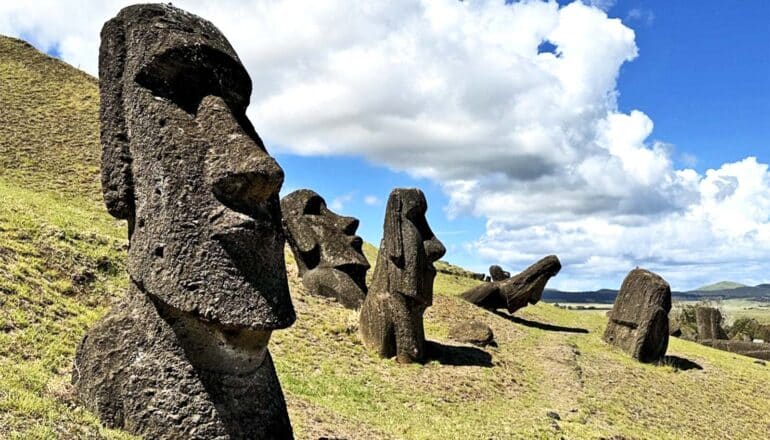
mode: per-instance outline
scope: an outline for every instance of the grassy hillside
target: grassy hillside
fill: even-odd
[[[435,305],[426,312],[426,332],[431,342],[431,360],[422,366],[405,366],[377,358],[363,348],[357,333],[357,315],[322,298],[306,295],[298,282],[290,254],[287,263],[298,322],[288,330],[276,332],[270,344],[298,438],[315,439],[323,436],[356,439],[457,439],[562,438],[765,439],[770,431],[770,368],[746,358],[673,338],[665,366],[640,365],[600,340],[607,319],[601,314],[583,314],[542,304],[521,310],[515,318],[474,308],[454,297],[475,282],[463,276],[444,274],[437,276]],[[90,77],[35,52],[21,42],[0,37],[0,222],[0,439],[129,439],[127,434],[100,428],[97,419],[78,406],[69,382],[74,351],[83,334],[125,290],[125,225],[110,218],[99,200],[96,82]],[[498,345],[484,350],[447,341],[448,329],[460,319],[478,319],[493,327]],[[372,264],[377,250],[370,246],[365,249]]]

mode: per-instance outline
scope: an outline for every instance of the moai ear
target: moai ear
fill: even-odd
[[[110,214],[119,219],[128,219],[130,231],[135,215],[134,193],[131,166],[132,161],[124,112],[123,100],[124,80],[123,75],[126,58],[126,47],[124,26],[122,20],[113,19],[104,24],[101,33],[101,43],[99,57],[100,115],[102,154],[102,188],[106,206]]]
[[[390,238],[384,241],[388,247],[386,250],[388,257],[399,267],[403,266],[404,258],[402,222],[402,206],[401,195],[397,193],[393,193],[389,199],[386,214],[386,220],[384,237]]]

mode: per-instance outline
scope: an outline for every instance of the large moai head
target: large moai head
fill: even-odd
[[[418,303],[427,306],[432,304],[433,283],[436,273],[433,263],[438,260],[445,254],[446,250],[442,243],[436,238],[426,220],[427,203],[423,192],[418,189],[396,189],[391,192],[387,203],[382,241],[372,289],[376,287],[394,294],[399,294],[412,299]]]
[[[669,338],[669,323],[668,314],[671,309],[671,292],[669,284],[660,276],[647,270],[637,268],[631,271],[624,280],[609,316],[609,321],[603,337],[605,341],[619,347],[636,359],[642,362],[654,362],[662,359],[666,352]]]
[[[288,240],[305,286],[311,293],[334,297],[348,308],[359,308],[367,294],[366,273],[370,266],[362,250],[363,240],[355,234],[359,224],[357,219],[336,214],[328,208],[324,199],[312,190],[302,189],[290,193],[281,200],[281,208]]]
[[[284,242],[278,193],[283,181],[283,170],[268,153],[245,113],[252,89],[250,78],[230,44],[214,24],[169,5],[136,5],[124,9],[103,27],[99,61],[103,158],[102,183],[107,208],[114,217],[128,220],[130,245],[128,269],[132,282],[162,308],[226,328],[266,331],[288,327],[295,319],[288,288],[283,255]]]
[[[498,265],[491,265],[489,269],[490,276],[492,281],[501,281],[507,279],[511,276],[509,272],[505,271]]]

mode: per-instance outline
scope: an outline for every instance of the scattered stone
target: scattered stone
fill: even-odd
[[[637,268],[631,271],[624,280],[609,316],[609,321],[604,336],[604,341],[619,347],[639,361],[648,363],[660,361],[667,351],[669,333],[669,321],[668,314],[671,308],[671,293],[669,284],[660,276],[649,271]]]
[[[403,363],[418,362],[424,358],[425,340],[423,324],[423,315],[427,307],[432,306],[433,284],[436,273],[433,263],[444,255],[445,248],[432,232],[425,217],[427,203],[424,194],[418,189],[394,189],[389,196],[385,216],[383,236],[371,285],[360,314],[360,329],[364,344],[384,358],[396,356],[396,360]]]
[[[494,335],[492,329],[487,325],[479,321],[471,320],[461,322],[450,329],[448,335],[450,339],[464,343],[469,343],[480,346],[485,346],[490,344],[494,339]]]
[[[358,219],[338,215],[328,208],[324,199],[312,190],[302,189],[285,196],[281,201],[281,209],[287,238],[295,258],[303,284],[309,293],[336,298],[344,306],[351,309],[359,309],[366,296],[366,273],[370,266],[362,250],[363,240],[355,234],[359,224]]]
[[[764,366],[766,365],[766,362],[762,360],[756,359],[758,360],[754,360],[754,363],[759,365]]]
[[[495,281],[477,286],[461,294],[462,298],[478,306],[490,309],[506,308],[510,314],[530,304],[536,304],[541,298],[545,286],[549,279],[557,274],[561,268],[561,264],[555,254],[542,259],[515,276],[501,281]]]
[[[242,438],[261,439],[291,438],[292,431],[281,389],[267,345],[272,331],[290,326],[296,318],[289,294],[283,251],[284,245],[278,192],[283,182],[283,170],[267,152],[245,114],[251,92],[251,79],[227,40],[212,23],[169,5],[130,5],[103,26],[99,60],[101,104],[102,184],[107,210],[117,218],[127,220],[130,245],[127,264],[130,282],[126,298],[88,331],[77,350],[72,379],[82,403],[108,427],[124,429],[143,438],[228,439]]]
[[[486,275],[482,273],[473,273],[471,277],[472,277],[472,279],[480,281],[484,281],[486,277]]]
[[[85,285],[90,283],[94,281],[96,277],[94,272],[88,269],[84,269],[82,272],[76,273],[71,276],[71,280],[73,284],[78,285]]]
[[[711,307],[697,307],[695,311],[696,316],[697,336],[698,340],[717,339],[728,339],[728,337],[721,325],[722,321],[722,317],[721,313],[718,309]]]
[[[489,269],[490,276],[492,281],[501,281],[510,278],[511,276],[509,272],[505,271],[498,265],[492,265]]]

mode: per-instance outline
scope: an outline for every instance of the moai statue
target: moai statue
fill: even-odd
[[[668,314],[671,308],[671,292],[669,284],[660,276],[649,271],[637,268],[631,271],[624,280],[613,307],[609,314],[609,321],[603,337],[605,341],[619,347],[636,359],[646,363],[658,361],[664,357],[667,349],[669,337],[669,321]]]
[[[77,350],[72,380],[83,404],[106,425],[151,439],[290,439],[293,435],[283,395],[267,346],[272,331],[291,326],[296,316],[290,299],[283,254],[284,242],[278,193],[283,181],[283,171],[268,153],[245,114],[251,91],[250,78],[227,39],[210,22],[168,5],[134,5],[126,8],[103,26],[99,60],[101,105],[102,183],[107,210],[117,218],[127,220],[129,233],[128,272],[130,281],[127,296],[86,334]]]
[[[505,308],[511,314],[529,304],[535,304],[540,301],[545,287],[549,279],[558,274],[561,268],[560,260],[554,255],[543,258],[520,273],[512,277],[479,285],[461,294],[463,299],[478,306],[494,310]]]
[[[433,263],[445,255],[445,248],[432,232],[426,218],[427,203],[424,194],[418,189],[395,189],[390,194],[386,209],[383,235],[371,285],[361,311],[360,324],[362,338],[366,346],[386,358],[396,356],[397,361],[402,363],[419,362],[424,358],[425,342],[423,324],[423,315],[427,307],[432,306],[433,283],[436,272]]]
[[[716,339],[725,340],[729,338],[721,325],[722,323],[722,317],[721,313],[718,309],[711,307],[697,307],[695,311],[696,313],[696,322],[698,337],[699,340],[705,340]]]
[[[489,269],[490,276],[492,281],[501,281],[507,279],[511,276],[509,272],[505,271],[498,265],[492,265]]]
[[[359,309],[366,296],[366,273],[370,266],[362,250],[363,239],[355,235],[359,222],[356,218],[340,216],[328,209],[323,198],[312,190],[302,189],[285,196],[281,201],[281,206],[287,238],[295,258],[304,285],[308,292],[336,298],[343,306],[353,309]]]

